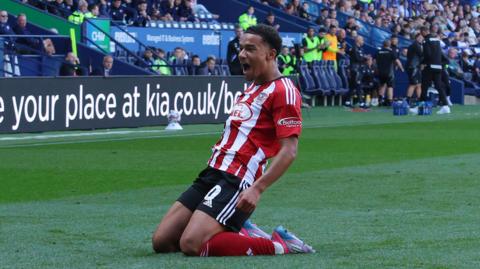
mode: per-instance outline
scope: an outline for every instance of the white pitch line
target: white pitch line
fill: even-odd
[[[3,145],[5,146],[0,145],[0,148],[10,148],[31,147],[35,146],[58,145],[69,144],[86,143],[109,142],[134,140],[141,139],[169,138],[170,137],[183,137],[196,136],[209,135],[218,134],[221,132],[207,132],[197,133],[168,135],[146,136],[129,137],[117,138],[109,138],[101,139],[103,138],[88,140],[62,141],[58,141],[38,143],[23,144],[9,145]]]
[[[57,138],[85,137],[91,136],[95,136],[108,135],[106,136],[115,135],[126,135],[136,133],[134,134],[141,133],[165,133],[169,131],[163,130],[136,130],[128,131],[114,131],[92,132],[73,133],[59,134],[47,134],[35,135],[14,137],[0,137],[0,141],[7,141],[30,140],[37,140]]]

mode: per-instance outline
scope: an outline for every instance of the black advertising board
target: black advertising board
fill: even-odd
[[[234,101],[247,85],[243,77],[184,76],[152,77],[77,77],[45,78],[0,78],[0,133],[38,132],[44,131],[79,130],[166,125],[169,112],[174,109],[181,114],[183,124],[217,123],[224,122],[233,107]]]

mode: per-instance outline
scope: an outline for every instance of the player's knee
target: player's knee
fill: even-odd
[[[163,253],[174,252],[176,251],[178,247],[174,244],[171,242],[170,242],[161,236],[155,235],[152,238],[152,247],[155,253]]]
[[[180,240],[180,248],[183,253],[188,256],[198,256],[198,255],[200,248],[200,247],[196,239],[192,237],[188,236],[182,236],[182,238]]]

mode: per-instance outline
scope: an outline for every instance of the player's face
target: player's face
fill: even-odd
[[[248,33],[246,33],[241,36],[240,41],[240,48],[239,59],[242,66],[243,72],[245,76],[248,81],[253,81],[258,79],[262,77],[269,67],[270,62],[275,58],[275,50],[271,49],[263,40],[261,36]]]

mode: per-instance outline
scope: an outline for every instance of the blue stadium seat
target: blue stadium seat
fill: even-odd
[[[221,75],[224,76],[229,76],[231,75],[230,70],[228,66],[228,65],[223,64],[220,66],[221,70]]]
[[[314,79],[311,74],[309,69],[307,65],[301,65],[300,68],[300,84],[302,92],[307,95],[312,96],[312,106],[315,106],[315,97],[320,95],[321,97],[323,94],[325,92],[317,88],[316,87]],[[326,96],[324,96],[324,104],[325,106]]]

